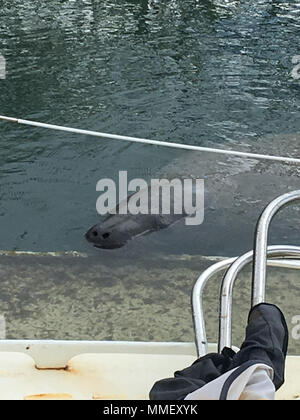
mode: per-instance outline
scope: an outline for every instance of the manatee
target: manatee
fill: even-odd
[[[277,162],[218,155],[206,153],[183,151],[180,156],[172,161],[160,171],[159,177],[169,179],[199,178],[204,180],[205,191],[204,196],[204,212],[205,216],[213,214],[216,220],[221,221],[220,230],[223,228],[223,224],[230,223],[233,238],[242,238],[243,232],[248,223],[254,226],[260,213],[268,203],[279,195],[300,187],[300,166]],[[109,214],[106,219],[90,228],[86,234],[86,239],[96,247],[110,249],[121,247],[133,238],[166,228],[187,217],[187,213],[176,214],[172,211],[167,215],[160,210],[157,214]],[[299,156],[300,146],[300,135],[295,134],[280,136],[270,136],[260,139],[251,147],[247,145],[247,149],[251,152],[290,156]],[[289,215],[289,224],[297,225],[297,215]],[[127,197],[127,201],[137,193]],[[116,207],[114,213],[119,212]]]
[[[199,208],[200,216],[202,220],[202,213],[203,195],[201,190],[202,184],[197,186],[195,182],[185,182],[175,178],[178,188],[173,188],[170,192],[170,199],[167,200],[167,206],[163,208],[162,193],[162,188],[154,189],[159,186],[159,182],[152,182],[144,188],[135,193],[130,195],[117,206],[102,223],[99,223],[90,228],[85,235],[86,239],[97,247],[107,249],[121,248],[127,241],[136,237],[142,235],[165,228],[189,216],[195,220],[193,216]],[[138,209],[139,213],[133,214],[127,211],[124,215],[124,205],[128,208],[132,199],[134,203],[138,203]],[[185,194],[191,194],[191,201],[187,206],[183,199]],[[157,200],[152,200],[152,193],[154,193]],[[147,198],[143,201],[141,198],[143,194]],[[175,203],[179,203],[176,208]],[[164,181],[170,182],[164,178]]]
[[[110,215],[101,223],[99,223],[90,228],[85,235],[86,239],[96,247],[106,249],[112,249],[119,248],[126,244],[127,241],[142,235],[165,228],[169,226],[182,218],[182,215],[155,215],[151,214],[147,215],[139,214],[134,216],[130,214],[126,215],[121,215],[118,214],[114,215]]]

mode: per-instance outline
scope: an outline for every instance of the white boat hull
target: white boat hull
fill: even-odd
[[[3,340],[0,344],[0,400],[49,399],[60,399],[89,400],[96,399],[111,400],[115,399],[140,400],[148,399],[150,389],[157,380],[173,376],[175,371],[185,368],[196,360],[196,349],[194,343],[137,342],[85,341]],[[286,370],[286,381],[282,388],[277,392],[277,399],[300,399],[300,356],[288,356]],[[216,345],[211,344],[207,347],[210,353],[216,351]]]

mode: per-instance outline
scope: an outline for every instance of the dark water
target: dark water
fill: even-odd
[[[294,56],[299,55],[300,4],[293,1],[199,1],[195,0],[127,1],[108,0],[48,1],[0,1],[0,54],[6,58],[6,80],[0,80],[0,114],[62,125],[176,142],[300,157],[300,80],[291,77]],[[84,251],[92,258],[70,260],[39,257],[1,257],[1,313],[6,321],[8,338],[138,339],[170,341],[194,339],[190,304],[190,290],[199,273],[212,262],[196,258],[192,266],[189,257],[172,259],[168,254],[234,255],[251,248],[255,219],[269,198],[296,186],[300,179],[298,169],[283,166],[276,170],[276,181],[272,182],[274,170],[270,163],[262,162],[256,167],[255,177],[250,177],[252,161],[241,185],[236,189],[235,200],[215,217],[209,213],[201,226],[188,228],[181,224],[134,240],[120,250],[102,251],[90,247],[83,237],[85,231],[99,220],[95,207],[97,198],[96,183],[101,178],[117,179],[119,170],[127,170],[130,177],[150,178],[162,172],[175,161],[194,173],[198,165],[197,158],[189,165],[185,152],[44,130],[0,122],[0,249],[32,251]],[[292,317],[299,313],[296,278],[280,275],[270,288],[270,300],[283,305],[289,327],[293,328]],[[290,211],[280,218],[280,228],[273,232],[273,242],[299,243],[300,231]],[[237,290],[239,303],[235,305],[234,329],[243,331],[250,300],[244,291],[250,283],[246,281]],[[208,290],[209,336],[215,340],[218,309],[213,306],[218,294],[217,287]],[[220,158],[211,155],[203,167],[213,174],[218,167],[221,188],[231,170]],[[251,219],[237,209],[245,204],[252,210]],[[291,340],[291,350],[299,354],[299,341]],[[259,200],[255,200],[255,192],[260,192]],[[157,252],[163,259],[156,259]]]
[[[24,1],[1,1],[0,30],[0,52],[6,59],[7,78],[0,81],[0,114],[101,131],[200,145],[212,145],[245,150],[259,146],[261,152],[276,154],[278,149],[272,143],[272,136],[283,135],[281,146],[286,155],[292,155],[296,146],[288,135],[300,132],[299,102],[300,84],[291,77],[293,56],[300,54],[299,39],[300,6],[295,1],[198,1],[194,0],[128,1]],[[45,251],[52,250],[75,250],[96,253],[85,241],[83,235],[88,228],[99,220],[95,207],[97,197],[96,182],[101,178],[117,178],[118,170],[128,170],[129,176],[148,178],[184,152],[94,138],[0,123],[0,249]],[[192,237],[179,227],[139,238],[115,254],[141,257],[153,252],[225,255],[249,248],[252,243],[253,224],[245,227],[229,245],[225,230],[220,240],[218,224],[210,221],[194,229]],[[267,139],[260,145],[261,138]]]

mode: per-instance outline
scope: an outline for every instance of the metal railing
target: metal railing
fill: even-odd
[[[240,271],[248,264],[252,262],[253,258],[253,251],[249,251],[234,261],[227,271],[223,279],[221,288],[220,301],[219,330],[218,351],[220,352],[225,347],[231,347],[232,321],[232,307],[233,287],[236,279]],[[300,259],[300,247],[285,245],[276,245],[268,247],[266,254],[270,258],[288,258],[292,257]],[[281,267],[290,267],[290,264],[283,260],[281,263]],[[266,265],[272,265],[272,260],[268,262],[266,259]],[[294,264],[293,268],[295,268]]]
[[[203,307],[203,290],[208,280],[216,274],[225,269],[228,269],[222,282],[220,297],[219,330],[218,349],[219,353],[225,347],[231,347],[232,313],[232,305],[233,287],[238,274],[246,265],[253,261],[252,290],[251,307],[265,301],[266,275],[266,267],[269,265],[280,267],[300,269],[300,261],[295,259],[300,259],[300,247],[288,245],[279,245],[267,246],[268,231],[271,222],[273,218],[278,211],[287,205],[295,201],[300,200],[300,189],[283,195],[272,201],[265,209],[262,213],[257,223],[256,230],[254,251],[250,251],[239,257],[230,258],[219,262],[211,266],[200,275],[194,286],[192,294],[192,304],[196,346],[199,358],[207,353],[207,341]],[[293,260],[286,260],[292,256]]]
[[[203,297],[204,289],[209,279],[227,269],[231,267],[233,263],[237,262],[239,259],[239,265],[242,258],[243,267],[252,260],[253,250],[240,257],[235,257],[220,261],[214,264],[204,271],[198,278],[194,285],[192,295],[192,306],[196,346],[198,357],[204,356],[207,352],[208,343],[207,339],[204,312],[203,303]],[[300,269],[300,260],[291,260],[286,258],[297,255],[300,259],[300,247],[294,247],[285,245],[279,246],[268,247],[269,250],[274,252],[272,259],[268,259],[267,262],[268,266],[281,267],[285,268]],[[218,348],[221,350],[225,345],[231,347],[231,323],[232,305],[228,302],[232,301],[232,293],[233,283],[229,288],[227,283],[226,289],[229,290],[228,300],[225,304],[225,295],[221,288],[220,299],[220,303],[224,304],[230,309],[227,316],[225,314],[225,310],[220,308],[220,315],[222,312],[224,316],[222,319],[222,328],[221,325],[221,316],[219,319],[219,335]],[[285,258],[278,259],[279,248],[286,250],[289,246],[289,252],[285,254]],[[222,338],[225,334],[220,331],[228,331],[228,327],[230,331],[230,334],[226,333],[226,337],[230,337],[230,342]],[[244,258],[250,254],[251,253],[250,261],[245,262]],[[229,320],[229,324],[223,323],[227,319]],[[291,256],[290,251],[293,251]],[[239,272],[242,267],[237,271]]]
[[[267,244],[269,227],[273,218],[278,212],[280,210],[293,202],[300,200],[300,190],[295,190],[297,191],[290,192],[280,196],[274,200],[265,208],[260,217],[256,226],[254,250],[254,261],[252,283],[252,306],[265,301],[266,277]]]

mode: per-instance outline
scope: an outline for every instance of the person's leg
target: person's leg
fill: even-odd
[[[284,378],[285,362],[288,344],[288,330],[284,316],[278,307],[273,304],[262,303],[252,308],[249,314],[245,340],[242,345],[239,352],[233,358],[231,368],[239,366],[248,361],[252,361],[256,360],[264,363],[273,368],[274,374],[273,380],[276,390],[283,384]]]

